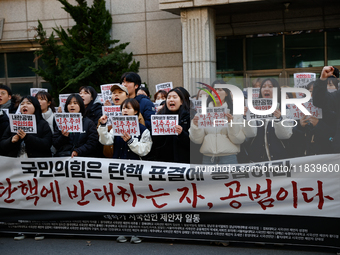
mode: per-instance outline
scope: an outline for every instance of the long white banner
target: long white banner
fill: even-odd
[[[89,158],[41,158],[23,159],[0,157],[0,208],[15,209],[125,213],[198,212],[237,213],[313,216],[340,218],[340,176],[339,172],[340,154],[332,154],[245,165],[227,165],[211,167],[159,162]]]

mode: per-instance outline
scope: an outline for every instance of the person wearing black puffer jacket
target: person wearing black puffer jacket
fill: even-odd
[[[55,130],[53,137],[53,145],[57,151],[55,157],[67,156],[71,156],[72,158],[76,156],[81,156],[94,157],[96,152],[96,148],[98,139],[98,134],[96,129],[96,125],[88,118],[84,116],[85,108],[82,98],[77,94],[71,94],[66,101],[65,106],[65,112],[76,113],[81,113],[83,117],[83,133],[70,133],[65,130]]]
[[[330,138],[331,143],[332,147],[334,153],[340,153],[340,90],[333,92],[329,92],[327,88],[329,78],[333,77],[333,79],[339,79],[339,70],[332,66],[325,66],[322,70],[320,78],[316,80],[314,86],[312,95],[313,99],[313,103],[314,105],[323,109],[330,109],[335,112],[336,119],[334,118],[336,122],[335,127],[336,125],[334,136]]]
[[[8,86],[0,84],[0,139],[1,139],[5,131],[9,125],[9,121],[7,113],[11,114],[15,113],[17,109],[20,102],[20,97],[13,95],[11,90]],[[1,151],[1,147],[0,150],[0,155],[2,155]]]
[[[26,96],[22,98],[20,105],[20,110],[21,114],[34,114],[36,118],[37,134],[26,133],[21,129],[16,133],[11,132],[10,126],[7,127],[0,142],[0,147],[7,149],[3,151],[3,155],[11,157],[29,158],[44,157],[51,157],[51,153],[50,148],[52,144],[52,133],[48,123],[43,119],[41,110],[39,102],[35,97],[30,96]]]
[[[170,90],[167,97],[165,105],[159,114],[179,114],[179,123],[174,127],[178,135],[154,136],[153,138],[154,146],[154,150],[155,154],[154,159],[156,161],[175,162],[180,163],[190,163],[190,142],[189,135],[190,121],[190,110],[188,105],[182,92],[177,88],[173,88],[175,89]]]

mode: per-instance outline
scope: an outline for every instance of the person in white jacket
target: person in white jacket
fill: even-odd
[[[99,138],[99,142],[104,145],[110,145],[114,144],[113,158],[124,159],[132,159],[137,160],[146,155],[150,152],[152,145],[152,141],[151,137],[150,132],[145,126],[139,123],[140,135],[139,137],[133,137],[125,132],[122,136],[113,136],[113,128],[109,133],[106,125],[108,116],[104,115],[100,119],[101,124],[98,128]],[[139,115],[139,104],[137,100],[129,98],[124,101],[121,105],[121,109],[122,115]]]
[[[191,142],[192,141],[197,144],[202,144],[200,151],[203,155],[202,164],[237,164],[237,154],[240,150],[240,144],[244,143],[245,137],[242,125],[231,125],[230,121],[237,122],[242,122],[243,120],[242,116],[233,116],[232,96],[230,90],[220,88],[216,90],[223,104],[221,105],[216,95],[215,96],[217,104],[215,105],[225,107],[231,111],[226,114],[228,121],[227,127],[217,127],[219,126],[200,128],[198,126],[198,116],[195,116],[189,130]],[[217,84],[225,83],[224,81],[215,81],[212,85]],[[207,104],[210,108],[214,106],[213,101]]]

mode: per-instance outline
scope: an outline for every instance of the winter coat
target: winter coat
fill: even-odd
[[[87,117],[91,120],[96,124],[101,116],[102,116],[102,104],[99,97],[96,98],[96,99],[90,102],[85,111],[84,117]]]
[[[150,130],[151,130],[151,115],[153,115],[156,113],[154,104],[151,101],[147,96],[143,95],[139,95],[134,98],[138,101],[138,102],[140,106],[140,112],[142,115],[144,119],[146,128]]]
[[[249,160],[252,162],[257,162],[277,160],[287,158],[289,157],[288,148],[288,140],[293,134],[292,127],[284,127],[281,123],[281,121],[274,121],[272,125],[272,120],[264,120],[264,125],[261,127],[257,127],[252,135],[246,134],[247,140],[244,146],[248,154]],[[287,123],[289,122],[285,122],[285,126],[293,126]],[[260,126],[261,124],[258,120],[256,125]],[[287,116],[290,116],[288,111]]]
[[[323,81],[324,80],[317,79],[313,87],[313,104],[318,107],[322,108],[323,112],[330,112],[334,111],[335,113],[332,120],[336,122],[335,127],[336,125],[334,137],[329,137],[332,142],[333,153],[340,153],[340,90],[330,93],[327,89],[327,80]],[[330,121],[325,121],[328,123]]]
[[[327,154],[332,153],[332,138],[335,133],[335,126],[329,125],[324,119],[320,119],[315,127],[310,123],[303,127],[300,124],[300,120],[298,123],[293,129],[293,134],[289,141],[290,151],[292,151],[290,157],[300,157],[304,156],[313,155]]]
[[[98,135],[95,124],[87,117],[83,117],[83,133],[69,133],[69,137],[63,136],[60,130],[55,130],[53,137],[53,146],[57,149],[56,157],[66,156],[70,156],[74,150],[78,153],[78,156],[94,157],[98,140]]]
[[[190,140],[189,135],[190,121],[191,123],[190,116],[190,112],[183,109],[182,105],[178,112],[179,117],[179,121],[178,125],[180,125],[183,129],[180,135],[153,136],[154,146],[153,150],[154,152],[154,156],[153,160],[158,161],[170,162],[185,163],[190,163]]]
[[[114,145],[113,154],[113,158],[124,159],[140,159],[140,157],[146,156],[150,152],[152,145],[152,141],[151,137],[150,132],[145,126],[139,123],[140,133],[139,137],[131,137],[131,139],[126,142],[123,140],[121,136],[114,136],[112,128],[109,133],[107,125],[100,125],[98,128],[99,140],[101,144],[106,145]]]
[[[240,150],[240,145],[245,141],[245,136],[243,130],[242,125],[232,125],[231,126],[229,122],[227,127],[213,127],[199,128],[192,122],[189,130],[190,138],[194,143],[198,144],[202,144],[200,151],[203,155],[210,156],[224,156],[237,154]],[[234,116],[233,121],[238,122],[244,121],[241,116]]]
[[[50,128],[48,124],[44,119],[40,119],[37,124],[37,134],[28,134],[22,139],[15,143],[12,143],[12,137],[17,133],[12,133],[9,125],[7,128],[0,142],[0,147],[6,149],[1,153],[5,156],[14,157],[18,157],[19,152],[21,148],[22,140],[25,144],[25,149],[28,157],[32,158],[45,157],[51,157],[51,153],[50,148],[52,144],[52,133]]]

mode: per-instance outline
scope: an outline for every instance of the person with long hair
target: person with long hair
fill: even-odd
[[[42,157],[51,157],[51,153],[50,148],[52,144],[52,133],[47,122],[43,119],[39,102],[35,97],[30,96],[26,96],[21,99],[20,106],[20,110],[21,114],[34,114],[36,119],[37,133],[35,134],[27,133],[20,129],[15,133],[11,133],[10,126],[8,126],[1,140],[0,145],[2,148],[6,148],[5,155],[11,157],[31,158]]]
[[[81,156],[94,157],[96,152],[96,148],[98,141],[98,135],[95,124],[89,118],[84,116],[85,110],[85,106],[82,98],[77,94],[72,93],[67,99],[65,105],[64,111],[67,113],[82,113],[82,124],[84,132],[78,133],[72,132],[72,133],[65,130],[55,130],[53,137],[53,146],[57,149],[56,155],[57,157],[66,156],[71,156],[72,158],[76,156]]]
[[[104,145],[114,145],[113,154],[113,158],[122,159],[133,159],[137,160],[149,153],[151,149],[152,143],[150,132],[145,126],[139,123],[140,135],[137,137],[133,137],[126,133],[121,136],[113,136],[113,129],[109,132],[106,124],[108,119],[107,115],[103,115],[100,119],[101,124],[98,128],[99,137],[99,141]],[[127,98],[129,99],[124,100],[120,106],[121,110],[123,116],[130,115],[134,115],[139,116],[139,110],[140,110],[138,101],[132,98]]]
[[[278,107],[273,114],[276,120],[265,119],[263,120],[264,124],[260,127],[260,123],[258,122],[257,127],[251,137],[245,136],[250,138],[245,145],[249,158],[250,162],[254,162],[269,161],[287,158],[289,157],[288,147],[288,140],[292,135],[292,125],[286,124],[285,126],[281,124],[283,117]],[[273,99],[273,88],[277,88],[277,97],[278,103],[280,106],[281,99],[281,95],[280,88],[279,84],[277,80],[273,78],[268,78],[263,80],[260,89],[260,93],[259,98],[264,98]],[[287,116],[289,116],[289,110],[287,110]]]
[[[216,88],[217,93],[221,100],[222,105],[215,94],[213,95],[216,99],[216,106],[221,106],[229,110],[225,117],[227,117],[229,123],[227,127],[212,127],[198,128],[198,121],[199,117],[197,115],[193,118],[191,126],[189,130],[191,140],[197,144],[202,144],[200,150],[203,155],[202,164],[238,164],[237,155],[240,151],[240,145],[245,141],[245,136],[241,125],[231,125],[230,122],[242,122],[242,116],[233,116],[233,104],[230,90],[225,88]],[[216,84],[225,84],[225,81],[214,81],[213,86],[214,88]],[[215,107],[215,105],[210,97],[211,101],[207,103],[209,107]]]
[[[190,127],[190,109],[186,99],[184,95],[179,88],[174,88],[168,92],[166,102],[163,109],[158,114],[177,114],[179,117],[179,123],[174,127],[178,135],[154,136],[153,139],[155,145],[154,148],[155,160],[160,161],[170,162],[185,163],[190,163],[190,144],[189,133],[188,131]]]

